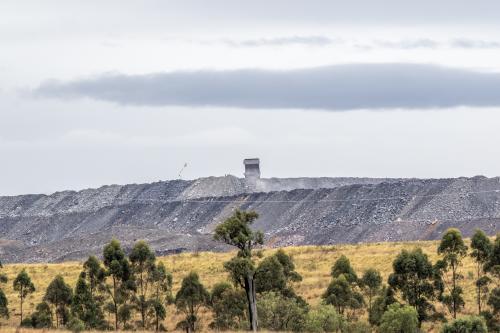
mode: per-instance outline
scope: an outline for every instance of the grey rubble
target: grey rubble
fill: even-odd
[[[245,179],[227,176],[203,178],[191,181],[181,180],[163,181],[150,184],[112,185],[94,189],[58,192],[51,195],[28,195],[0,197],[0,258],[6,262],[50,262],[81,259],[91,254],[99,255],[104,244],[114,237],[120,240],[127,249],[138,239],[146,239],[159,255],[192,250],[224,250],[223,246],[212,241],[211,231],[237,208],[255,210],[261,215],[254,228],[265,231],[267,245],[273,246],[437,239],[447,227],[458,227],[468,236],[478,227],[491,234],[500,231],[500,189],[500,179],[483,177],[442,179],[308,178],[282,178],[260,179],[250,186]]]

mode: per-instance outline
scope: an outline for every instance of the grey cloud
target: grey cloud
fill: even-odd
[[[387,48],[404,49],[429,48],[437,48],[440,44],[439,42],[431,39],[427,39],[421,38],[423,39],[412,39],[396,41],[376,41],[374,44],[379,47]]]
[[[475,106],[479,107],[500,106],[500,74],[479,72],[428,65],[410,64],[354,64],[319,67],[315,68],[279,71],[254,69],[223,71],[184,71],[143,75],[110,74],[88,79],[75,80],[70,82],[50,81],[41,84],[33,93],[38,96],[57,98],[87,98],[117,103],[121,105],[174,106],[208,106],[269,109],[319,109],[335,111],[340,110],[367,109],[422,108],[444,108],[462,106]]]
[[[240,40],[232,39],[224,39],[219,42],[232,47],[256,47],[279,46],[301,45],[314,46],[343,45],[350,46],[359,49],[378,49],[376,48],[391,49],[409,50],[418,49],[435,49],[444,47],[474,49],[489,49],[500,48],[500,42],[492,40],[482,40],[462,38],[458,38],[446,41],[442,41],[428,38],[404,39],[396,40],[378,40],[363,42],[351,41],[338,38],[333,38],[326,36],[317,35],[315,36],[287,36],[271,38],[244,39]]]
[[[451,42],[451,46],[459,48],[476,49],[481,49],[500,48],[500,42],[496,41],[477,40],[469,39],[456,39]]]
[[[340,42],[328,37],[322,36],[291,36],[287,37],[265,38],[256,39],[238,40],[227,39],[222,41],[227,45],[237,47],[248,47],[271,46],[279,46],[298,45],[321,46],[332,44],[336,42]]]

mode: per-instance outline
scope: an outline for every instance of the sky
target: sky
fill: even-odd
[[[243,177],[243,158],[260,157],[262,177],[406,177],[435,178],[483,175],[491,177],[500,176],[500,2],[495,0],[461,1],[412,1],[262,0],[244,1],[222,0],[200,1],[188,0],[105,0],[1,0],[0,5],[0,196],[84,189],[109,184],[142,183],[179,178],[179,170],[187,163],[180,177],[184,179],[231,174]]]

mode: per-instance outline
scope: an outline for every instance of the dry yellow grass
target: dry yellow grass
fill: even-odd
[[[302,275],[303,281],[295,285],[297,293],[302,296],[312,305],[317,305],[330,280],[330,270],[332,265],[339,256],[343,254],[349,258],[356,271],[360,274],[368,268],[373,267],[382,272],[385,282],[392,269],[392,261],[401,250],[420,247],[429,255],[433,262],[438,258],[436,252],[437,242],[431,241],[424,242],[411,242],[379,243],[352,245],[287,247],[285,251],[293,257],[297,270]],[[67,283],[74,287],[81,268],[81,262],[67,262],[58,264],[15,264],[5,265],[3,272],[7,274],[9,281],[4,287],[9,303],[11,318],[2,322],[1,332],[12,332],[16,330],[6,328],[17,326],[19,319],[19,300],[12,288],[12,282],[16,275],[22,268],[26,268],[34,283],[37,290],[25,303],[25,314],[29,314],[41,299],[48,284],[58,274],[62,274]],[[173,274],[174,280],[174,292],[178,290],[182,279],[189,271],[196,271],[200,276],[201,281],[210,289],[217,282],[229,280],[223,268],[223,263],[233,256],[235,252],[223,253],[201,252],[203,253],[185,253],[159,258]],[[475,314],[474,297],[475,293],[473,285],[474,279],[469,276],[474,270],[474,265],[471,259],[467,258],[460,270],[465,277],[463,282],[465,293],[466,306],[464,314]],[[168,311],[167,326],[171,331],[180,317],[171,306]],[[205,328],[210,316],[206,310],[202,315]],[[264,249],[264,256],[274,253],[274,249]],[[22,332],[30,332],[28,329]]]

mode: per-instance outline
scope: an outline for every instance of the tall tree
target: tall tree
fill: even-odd
[[[98,303],[92,294],[91,289],[86,279],[86,271],[81,272],[76,284],[71,305],[71,311],[72,315],[82,321],[87,329],[93,329],[104,328],[104,316],[99,301]]]
[[[0,288],[0,318],[9,318],[8,300],[3,290],[3,288]],[[4,273],[0,273],[0,283],[5,283],[9,282],[7,277]],[[3,266],[1,262],[0,263],[0,269],[4,267]]]
[[[478,315],[482,313],[482,305],[487,297],[487,291],[486,287],[491,280],[486,276],[485,267],[487,263],[490,258],[493,248],[492,244],[490,240],[486,234],[482,230],[477,229],[474,234],[471,240],[471,249],[472,247],[471,257],[475,259],[476,265],[477,281],[476,279]]]
[[[248,212],[244,211],[236,210],[234,214],[216,227],[215,232],[214,239],[218,241],[222,241],[229,245],[239,248],[238,255],[223,266],[229,271],[234,283],[243,287],[246,293],[248,305],[250,328],[254,332],[258,330],[258,319],[255,280],[255,265],[252,259],[252,251],[256,245],[263,244],[263,233],[259,231],[255,232],[250,228],[251,224],[258,218],[258,214],[252,211]]]
[[[146,328],[146,317],[148,313],[148,308],[151,303],[148,298],[148,289],[150,280],[150,276],[154,268],[156,259],[154,254],[148,245],[145,241],[138,241],[134,246],[129,256],[129,259],[131,263],[132,271],[135,276],[136,286],[137,286],[134,300],[141,316],[141,324],[142,328]]]
[[[301,275],[295,271],[295,266],[292,258],[281,249],[279,249],[276,253],[264,259],[258,266],[255,274],[256,292],[260,293],[273,291],[281,294],[285,297],[289,297],[296,298],[299,302],[304,302],[300,297],[296,295],[293,289],[292,283],[301,281],[302,279]]]
[[[159,262],[154,268],[150,275],[150,281],[152,285],[152,290],[153,294],[152,299],[152,310],[154,317],[155,332],[160,329],[160,321],[165,319],[166,315],[166,310],[165,305],[172,302],[172,281],[173,283],[172,275],[167,270],[163,263]]]
[[[380,325],[381,319],[383,315],[387,310],[389,305],[394,303],[398,303],[394,296],[394,291],[392,288],[384,286],[380,292],[380,296],[376,297],[373,302],[371,309],[369,312],[369,323],[376,326]]]
[[[344,275],[345,279],[350,283],[352,284],[356,284],[358,282],[358,278],[356,273],[352,267],[350,263],[350,261],[345,255],[341,255],[336,261],[333,266],[331,271],[331,275],[334,279],[335,278],[339,277],[340,275]]]
[[[68,318],[68,314],[67,307],[71,304],[72,298],[72,291],[69,285],[67,285],[61,275],[57,275],[51,282],[48,286],[43,300],[53,306],[55,310],[56,324],[56,328],[58,328],[60,323],[66,324]]]
[[[325,292],[322,297],[325,303],[326,304],[335,306],[339,314],[343,315],[350,302],[352,298],[352,291],[351,286],[349,282],[345,276],[342,273],[341,275],[333,279]]]
[[[35,287],[31,280],[30,276],[28,274],[25,269],[21,269],[23,270],[18,274],[13,282],[13,289],[18,292],[20,300],[20,324],[23,320],[23,305],[26,298],[35,291]]]
[[[493,245],[492,251],[486,265],[485,266],[486,271],[487,271],[493,275],[497,280],[497,287],[500,287],[500,233],[498,233],[494,242]]]
[[[463,295],[463,289],[460,287],[459,282],[463,277],[458,271],[463,259],[467,254],[468,249],[464,242],[460,231],[454,228],[450,228],[444,234],[438,248],[438,254],[442,255],[442,260],[438,261],[437,266],[442,273],[443,279],[447,287],[448,293],[442,297],[443,303],[447,305],[455,320],[457,315],[457,314],[464,305]],[[446,273],[451,273],[450,279],[447,279]]]
[[[440,288],[435,288],[436,276],[434,268],[427,255],[423,253],[422,249],[418,248],[410,251],[405,249],[396,257],[393,263],[393,272],[389,277],[388,281],[391,288],[400,292],[403,299],[417,310],[420,324],[429,318],[429,312],[434,311],[434,307],[431,302],[437,298]]]
[[[373,298],[379,293],[382,285],[382,277],[379,271],[372,268],[368,268],[364,273],[361,279],[360,284],[365,293],[368,298],[368,311],[370,312],[372,309],[372,302]]]
[[[183,279],[180,290],[177,293],[175,299],[175,303],[178,310],[184,313],[186,317],[184,322],[186,330],[189,333],[195,332],[198,311],[202,307],[208,305],[210,296],[208,292],[200,281],[198,274],[192,272]]]
[[[128,313],[129,308],[126,303],[131,291],[135,289],[135,285],[130,265],[118,240],[113,239],[110,243],[105,246],[103,251],[104,265],[106,269],[105,274],[108,278],[109,282],[104,284],[104,290],[111,299],[108,309],[113,313],[115,318],[114,322],[115,330],[118,330],[118,324],[120,315],[126,322],[126,316]]]
[[[489,274],[496,279],[496,286],[492,291],[489,297],[488,304],[491,309],[491,318],[488,319],[488,325],[490,326],[490,330],[494,332],[500,332],[500,233],[498,233],[494,242],[492,251],[489,258],[487,264],[485,265],[485,269]]]
[[[92,299],[96,302],[101,301],[97,299],[97,294],[99,290],[103,288],[103,284],[105,277],[105,271],[101,265],[101,262],[94,256],[89,256],[89,258],[84,262],[83,267],[83,272],[85,273],[84,277],[87,281],[90,292]]]

